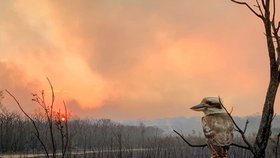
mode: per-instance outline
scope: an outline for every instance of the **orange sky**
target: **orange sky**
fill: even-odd
[[[60,106],[62,99],[66,101],[73,114],[83,117],[122,119],[146,119],[202,115],[199,113],[191,111],[189,107],[199,102],[204,96],[221,96],[228,107],[234,107],[234,115],[248,115],[259,113],[263,104],[268,82],[268,58],[262,24],[259,20],[244,7],[239,6],[228,1],[215,0],[211,1],[199,0],[104,0],[100,1],[96,0],[62,0],[58,1],[18,0],[10,1],[0,0],[0,50],[1,82],[0,89],[8,89],[17,96],[25,108],[31,111],[39,107],[31,102],[30,93],[49,88],[47,83],[46,76],[50,78],[55,88],[57,101],[55,106]],[[9,109],[18,109],[7,96],[3,102]],[[280,112],[279,101],[276,105],[276,113]]]

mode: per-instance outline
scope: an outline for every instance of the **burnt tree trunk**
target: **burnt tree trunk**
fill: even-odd
[[[280,65],[280,37],[279,33],[280,27],[280,21],[276,22],[275,20],[276,14],[276,0],[255,0],[256,4],[252,6],[246,2],[242,0],[229,0],[237,4],[245,6],[255,15],[262,20],[265,30],[265,35],[267,48],[270,64],[269,66],[270,70],[270,79],[266,94],[260,123],[259,128],[253,145],[246,139],[245,134],[248,122],[247,121],[244,130],[240,129],[233,119],[230,113],[225,109],[227,113],[232,120],[237,130],[241,135],[243,140],[246,145],[244,146],[236,144],[230,144],[250,151],[254,156],[254,158],[265,158],[266,154],[266,150],[269,138],[271,134],[271,125],[273,120],[274,114],[274,105],[279,84],[280,80],[280,69],[279,71]],[[193,145],[186,141],[179,133],[174,130],[187,144],[193,147],[201,147],[206,145]],[[277,158],[277,152],[276,155]]]
[[[265,12],[263,17],[263,21],[265,29],[266,39],[267,43],[267,47],[270,61],[270,80],[266,95],[265,102],[263,107],[262,116],[258,131],[254,145],[254,157],[257,158],[264,158],[265,156],[265,152],[271,132],[271,124],[273,119],[274,113],[274,104],[279,84],[279,65],[276,58],[276,51],[273,40],[272,23],[270,19],[270,12],[269,10],[270,2],[271,1],[267,0],[264,7]]]
[[[277,91],[279,84],[278,80],[274,79],[271,79],[267,92],[265,101],[263,109],[262,116],[259,128],[256,139],[254,145],[254,158],[264,158],[265,156],[265,151],[267,146],[268,140],[271,134],[271,125],[274,113],[274,103]]]
[[[280,36],[279,38],[280,21],[278,22],[275,21],[276,13],[276,0],[255,0],[256,4],[253,7],[246,2],[237,0],[231,0],[231,1],[240,5],[246,6],[251,12],[261,19],[264,25],[266,41],[267,48],[270,64],[270,80],[266,95],[262,113],[261,120],[255,141],[252,148],[249,148],[255,158],[265,158],[265,153],[269,138],[271,134],[271,124],[273,119],[274,113],[274,105],[279,84],[280,79],[279,75],[280,73],[279,69],[280,61]]]

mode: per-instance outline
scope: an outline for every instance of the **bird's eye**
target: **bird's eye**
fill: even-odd
[[[213,107],[217,108],[222,109],[222,107],[220,103],[216,103],[212,105]]]
[[[212,102],[210,101],[206,101],[206,104],[211,105],[212,105]]]

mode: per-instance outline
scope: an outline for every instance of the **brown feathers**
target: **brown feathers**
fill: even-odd
[[[202,102],[204,102],[208,105],[214,108],[217,108],[222,109],[222,107],[219,101],[218,103],[217,101],[212,99],[211,101],[209,98],[205,98]]]
[[[233,136],[233,129],[234,127],[232,122],[228,115],[225,113],[219,113],[217,114],[213,114],[204,116],[202,119],[203,130],[206,138],[207,140],[208,145],[212,152],[212,157],[215,158],[226,158],[227,156],[227,152],[231,143]]]
[[[195,106],[191,107],[192,110],[205,112],[204,113],[205,115],[202,119],[203,132],[207,140],[208,147],[209,147],[212,153],[212,158],[227,158],[227,154],[228,150],[233,138],[233,132],[234,126],[232,121],[228,115],[223,107],[222,107],[220,98],[216,97],[205,97],[201,102],[201,103]]]

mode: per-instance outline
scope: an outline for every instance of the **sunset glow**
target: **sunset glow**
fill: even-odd
[[[8,89],[16,95],[27,110],[32,111],[39,107],[31,102],[31,93],[36,93],[43,89],[50,95],[50,90],[46,77],[50,78],[53,85],[56,98],[55,106],[63,107],[62,101],[65,100],[71,114],[84,118],[139,119],[164,118],[181,116],[190,117],[199,114],[188,109],[206,96],[221,96],[229,108],[233,107],[233,115],[251,115],[261,112],[268,83],[269,71],[268,55],[266,49],[264,33],[261,22],[244,7],[237,6],[228,1],[180,0],[171,1],[167,0],[160,1],[140,0],[142,1],[106,0],[99,1],[95,0],[75,1],[69,4],[67,0],[54,1],[40,0],[24,0],[8,1],[0,0],[0,48],[1,84],[0,89]],[[7,96],[4,101],[5,105],[14,110],[19,110]],[[279,100],[275,103],[276,113],[280,112]],[[64,116],[60,121],[65,121]]]

